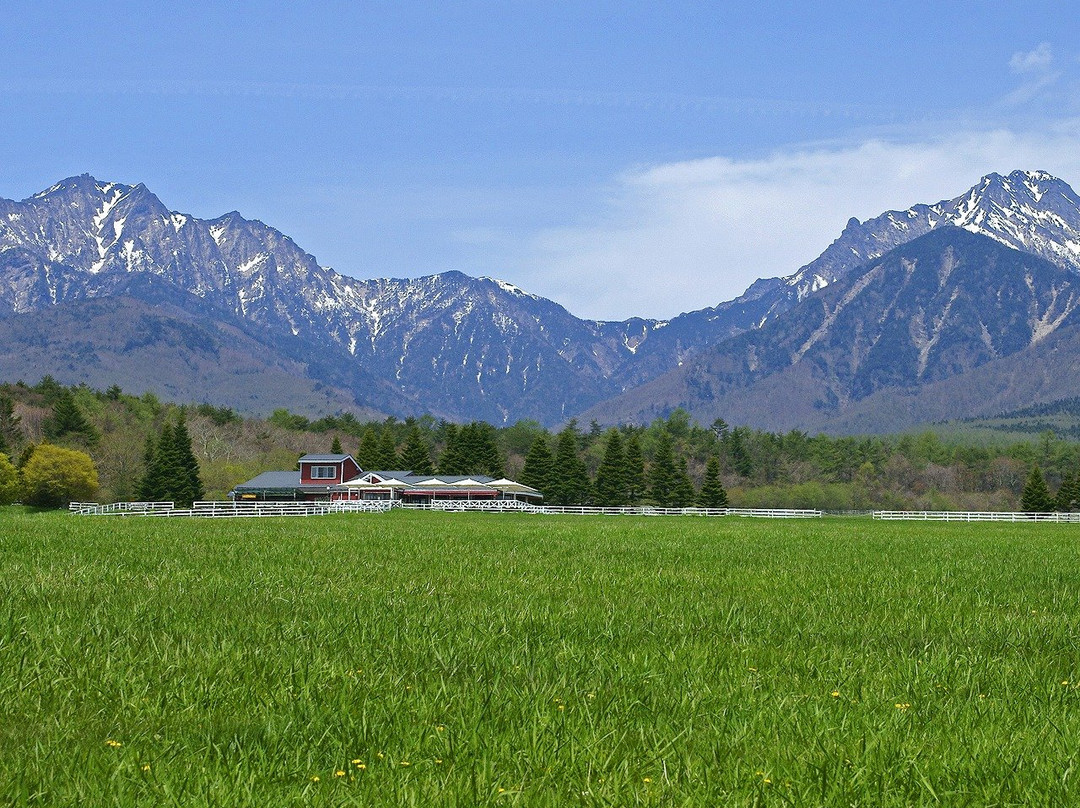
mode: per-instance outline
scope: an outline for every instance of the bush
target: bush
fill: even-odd
[[[98,493],[98,475],[92,459],[85,453],[42,443],[34,451],[21,470],[22,478],[22,499],[24,503],[38,507],[55,508],[65,507],[72,501],[92,500]]]
[[[17,470],[5,454],[0,453],[0,505],[10,505],[18,499],[19,491],[19,482]]]

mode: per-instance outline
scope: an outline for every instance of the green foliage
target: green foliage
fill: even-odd
[[[301,431],[307,429],[310,425],[310,420],[301,415],[291,413],[286,409],[275,409],[266,421],[282,429],[294,431]]]
[[[620,432],[616,429],[610,429],[608,435],[604,456],[596,477],[595,486],[595,500],[597,505],[608,507],[620,507],[626,505],[628,501],[627,466],[626,457]]]
[[[1034,465],[1021,495],[1021,510],[1025,512],[1049,512],[1054,510],[1055,503],[1046,482],[1038,465]]]
[[[378,451],[376,458],[377,462],[374,468],[380,470],[395,470],[399,469],[401,465],[397,450],[395,438],[392,430],[384,427],[379,437]]]
[[[19,499],[20,489],[19,472],[4,453],[0,453],[0,506],[12,504]]]
[[[628,505],[635,505],[639,504],[646,491],[644,464],[640,443],[637,433],[631,433],[626,443],[625,458],[625,473],[626,499]]]
[[[21,500],[27,504],[44,508],[65,508],[71,501],[89,501],[96,497],[99,483],[96,469],[90,456],[82,452],[44,443],[37,446],[20,470],[21,484]]]
[[[418,426],[414,424],[410,429],[402,453],[402,461],[404,468],[411,471],[417,475],[428,475],[433,474],[434,470],[428,446],[423,437]]]
[[[704,478],[698,498],[699,507],[718,509],[728,507],[728,497],[720,479],[720,467],[718,458],[712,455],[707,462]]]
[[[676,459],[675,466],[674,486],[672,490],[671,503],[672,507],[691,507],[696,503],[697,495],[693,481],[689,474],[685,457],[680,456]]]
[[[164,424],[157,439],[148,437],[144,454],[144,473],[136,489],[136,496],[143,501],[174,501],[178,507],[190,507],[193,501],[204,499],[205,493],[201,478],[199,463],[192,450],[190,437],[185,420],[181,417],[175,425]]]
[[[0,394],[0,454],[10,454],[22,441],[21,418],[14,412],[14,400],[9,396]]]
[[[333,439],[330,450],[330,453],[339,455],[343,454],[342,446],[339,438],[336,435]]]
[[[379,442],[374,428],[369,426],[364,432],[354,458],[364,471],[373,470],[378,469],[379,459]]]
[[[52,397],[52,414],[41,424],[45,437],[51,440],[73,441],[88,447],[93,447],[100,439],[100,434],[89,422],[78,407],[70,390],[66,388],[59,388]]]
[[[496,431],[494,427],[482,422],[472,422],[457,429],[447,430],[447,442],[443,453],[439,460],[439,472],[448,475],[466,475],[481,474],[498,478],[503,476],[503,463],[496,441]]]
[[[575,422],[571,421],[558,435],[557,446],[549,486],[550,495],[547,500],[553,505],[579,505],[587,502],[590,495],[590,483],[587,470],[579,450],[579,437]]]
[[[548,445],[546,435],[537,435],[525,458],[523,469],[520,478],[520,482],[541,492],[547,498],[551,489],[553,458]]]
[[[649,495],[653,503],[661,507],[672,507],[675,503],[676,468],[675,458],[670,437],[666,431],[661,433],[654,454],[653,460],[648,474],[649,490]]]

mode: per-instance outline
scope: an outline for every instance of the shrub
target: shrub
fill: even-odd
[[[21,470],[22,480],[22,499],[26,504],[49,508],[65,507],[72,501],[92,500],[98,492],[98,475],[92,459],[85,453],[42,443],[34,451]]]

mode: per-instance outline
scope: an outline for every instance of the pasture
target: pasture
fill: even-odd
[[[402,512],[299,518],[184,520],[34,514],[0,510],[0,802],[22,805],[208,806],[349,805],[672,805],[1060,805],[1080,802],[1076,771],[1080,742],[1080,526],[1048,524],[930,524],[843,519],[784,521],[725,518],[560,517]]]

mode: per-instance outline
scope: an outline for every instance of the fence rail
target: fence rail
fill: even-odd
[[[1080,513],[1069,513],[985,512],[930,511],[875,511],[872,515],[872,519],[889,521],[894,520],[963,522],[1041,522],[1064,523],[1080,523]]]
[[[514,500],[440,500],[429,503],[415,504],[384,500],[338,500],[328,502],[198,501],[189,509],[179,509],[171,502],[132,502],[105,504],[79,502],[70,504],[70,512],[79,515],[135,515],[167,517],[235,518],[269,516],[308,516],[335,513],[381,513],[396,508],[445,512],[461,512],[472,511],[502,513],[508,512],[550,515],[649,516],[692,516],[715,517],[732,516],[758,518],[821,518],[822,512],[818,510],[781,509],[752,509],[664,508],[648,506],[619,507],[567,506],[545,506]]]

